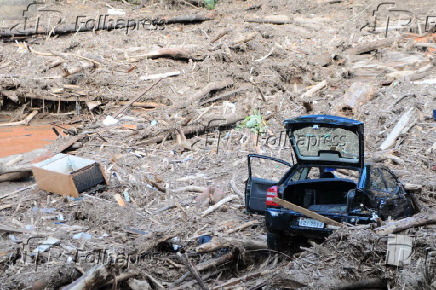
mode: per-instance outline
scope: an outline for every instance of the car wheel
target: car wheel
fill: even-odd
[[[407,206],[404,213],[404,217],[408,217],[412,216],[416,213],[418,212],[416,205],[416,204],[412,198],[411,197],[407,197],[406,199],[407,203],[406,202]]]
[[[301,251],[301,250],[300,246],[306,242],[307,242],[307,239],[296,236],[292,237],[290,237],[289,248],[291,252],[296,252],[294,253]]]
[[[289,248],[289,237],[283,234],[279,233],[271,232],[267,232],[267,244],[270,249],[281,252],[287,251]]]

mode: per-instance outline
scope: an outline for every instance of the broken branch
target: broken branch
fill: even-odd
[[[179,252],[177,252],[177,255],[185,265],[197,281],[201,289],[208,289],[205,285],[203,280],[200,276],[196,268],[195,267],[189,260],[186,256],[186,254],[182,254]]]
[[[215,205],[211,206],[206,210],[202,213],[202,217],[204,217],[209,214],[213,212],[228,202],[236,198],[238,198],[238,195],[230,195],[225,198],[221,200],[217,203]]]
[[[26,118],[21,121],[9,123],[6,123],[0,124],[0,126],[15,126],[26,125],[37,115],[38,111],[36,110],[35,110],[26,117]]]
[[[310,88],[310,89],[303,94],[302,93],[301,98],[305,98],[313,96],[314,94],[325,87],[327,83],[326,80],[321,81],[323,82],[318,83]]]

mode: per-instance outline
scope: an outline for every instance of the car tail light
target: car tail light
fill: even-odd
[[[273,186],[267,189],[266,207],[267,206],[272,206],[276,207],[280,205],[272,201],[273,198],[278,198],[278,186]]]

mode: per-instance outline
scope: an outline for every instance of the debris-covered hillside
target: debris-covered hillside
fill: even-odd
[[[203,1],[191,0],[157,1],[45,1],[26,10],[29,18],[4,16],[0,23],[0,158],[0,289],[106,288],[137,289],[281,289],[436,289],[436,177],[436,15],[436,5],[431,1],[399,1],[395,4],[372,0],[248,1],[218,1],[214,9],[205,9]],[[292,161],[290,144],[283,133],[283,120],[307,114],[332,114],[360,120],[365,123],[365,150],[368,161],[387,164],[414,193],[421,211],[412,219],[421,223],[391,230],[392,222],[339,229],[324,241],[306,241],[296,252],[278,253],[267,249],[264,217],[246,214],[244,204],[244,183],[247,178],[247,153],[257,153]],[[100,163],[107,182],[75,197],[49,193],[38,188],[32,174],[31,165],[62,152]],[[409,264],[396,266],[386,265],[387,237],[390,232],[409,236],[414,240]],[[39,135],[48,144],[43,148],[22,150],[21,146]],[[259,164],[257,174],[265,177],[272,173],[267,165]],[[43,134],[35,130],[41,126],[48,128]],[[51,178],[48,183],[60,183],[59,179]]]

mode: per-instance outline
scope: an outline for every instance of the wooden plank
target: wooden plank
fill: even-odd
[[[317,220],[326,224],[327,224],[338,227],[345,227],[345,225],[337,222],[331,219],[314,212],[302,207],[296,205],[290,202],[277,198],[273,198],[272,201],[286,208],[290,209],[294,211],[302,214],[306,216]]]

